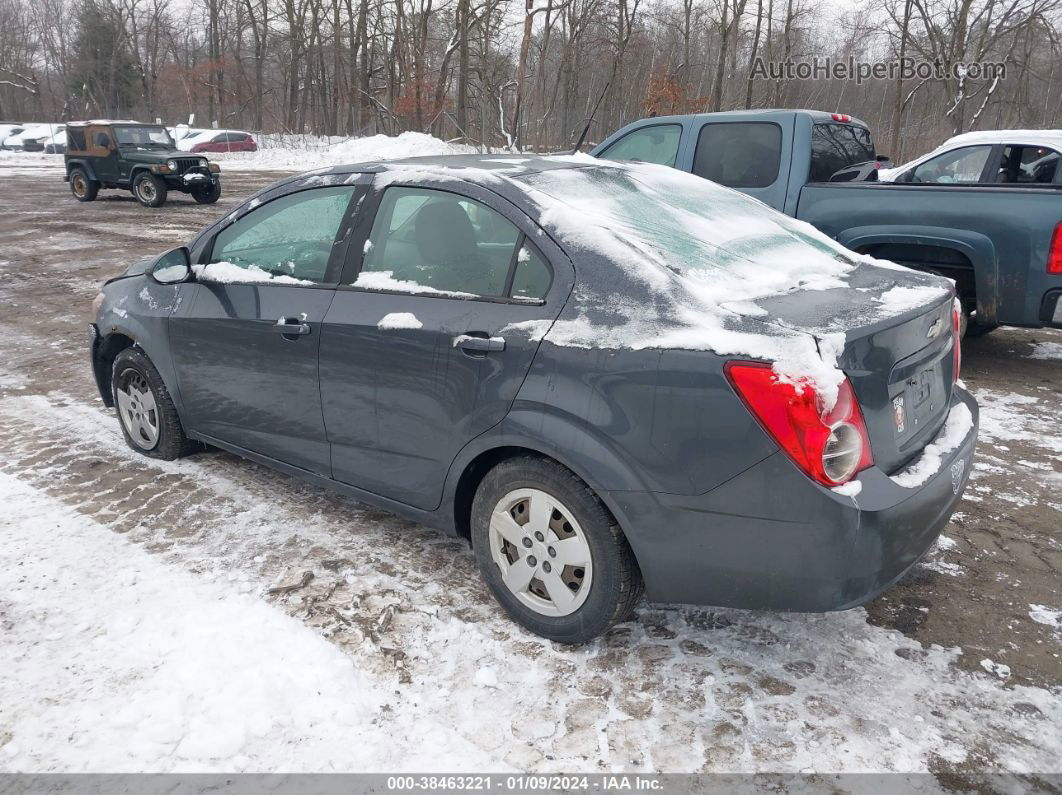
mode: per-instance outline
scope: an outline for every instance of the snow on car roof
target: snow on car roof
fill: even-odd
[[[952,146],[958,143],[1002,143],[1062,146],[1062,130],[987,130],[964,133],[950,138],[938,149]]]
[[[88,120],[67,122],[67,126],[77,127],[81,126],[98,125],[128,124],[132,124],[148,126],[162,126],[149,123],[139,122],[134,120],[92,119],[94,120]]]

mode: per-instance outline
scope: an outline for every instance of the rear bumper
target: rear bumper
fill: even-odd
[[[903,488],[877,467],[866,470],[857,477],[863,488],[857,497],[845,497],[812,482],[779,452],[706,494],[688,497],[644,492],[610,492],[607,499],[623,526],[640,565],[650,600],[747,608],[815,612],[850,608],[869,600],[894,583],[927,552],[951,517],[969,477],[977,434],[978,407],[969,393],[955,388],[951,406],[964,402],[973,414],[974,425],[958,447],[945,455],[939,469],[927,482],[915,488]]]

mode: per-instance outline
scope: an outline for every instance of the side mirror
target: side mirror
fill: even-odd
[[[189,249],[183,246],[169,251],[158,257],[151,267],[150,274],[155,281],[161,284],[176,284],[188,281],[192,276]]]

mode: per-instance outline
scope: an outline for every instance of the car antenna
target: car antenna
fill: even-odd
[[[585,140],[591,125],[594,121],[597,110],[609,87],[611,80],[606,83],[594,106],[590,116],[587,121],[577,142],[573,148],[570,154],[574,155],[578,153]]]

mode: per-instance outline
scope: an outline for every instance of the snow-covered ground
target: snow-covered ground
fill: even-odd
[[[223,453],[207,452],[172,464],[147,460],[124,446],[113,413],[102,409],[87,367],[83,329],[97,284],[144,253],[176,244],[270,180],[270,174],[235,173],[219,206],[177,202],[148,212],[127,197],[75,205],[61,181],[26,176],[0,156],[0,200],[13,209],[0,222],[0,332],[4,341],[0,364],[0,605],[0,771],[230,770],[821,771],[1027,772],[1057,770],[1062,754],[1062,599],[1059,595],[1059,387],[1057,361],[1049,357],[1062,333],[1003,330],[967,346],[963,373],[981,403],[982,442],[968,494],[931,557],[899,585],[867,608],[819,616],[641,605],[637,619],[580,649],[555,645],[527,633],[502,616],[484,588],[466,544]],[[413,318],[391,318],[395,328],[409,327]]]

